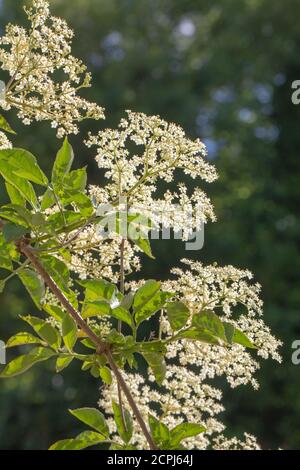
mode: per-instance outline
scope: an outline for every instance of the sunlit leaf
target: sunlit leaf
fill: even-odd
[[[145,359],[149,365],[155,377],[156,381],[159,385],[161,385],[165,377],[166,373],[166,365],[163,354],[158,353],[154,352],[150,352],[148,353],[143,353],[143,355]]]
[[[180,329],[185,326],[189,318],[190,314],[188,307],[183,303],[179,301],[175,301],[177,302],[173,302],[167,303],[166,307],[167,311],[168,319],[173,330],[177,330]]]
[[[170,440],[170,432],[167,426],[153,416],[149,414],[148,419],[151,432],[153,438],[156,444],[160,447],[164,447]]]
[[[135,317],[136,323],[138,324],[155,314],[159,310],[165,305],[166,301],[170,296],[170,294],[165,292],[160,291],[160,283],[153,280],[148,280],[143,286],[139,288],[135,294],[133,304],[133,310]]]
[[[60,372],[69,366],[72,361],[73,361],[74,357],[69,355],[62,355],[58,357],[56,363],[56,372]]]
[[[4,378],[13,377],[23,373],[30,368],[35,364],[46,360],[50,358],[56,354],[53,350],[41,347],[32,349],[28,354],[22,355],[14,359],[4,368],[0,374],[0,378]]]
[[[71,414],[81,421],[94,429],[101,434],[106,438],[109,436],[109,429],[104,416],[99,410],[94,408],[85,407],[83,408],[68,410]]]
[[[73,150],[66,136],[62,146],[58,152],[55,161],[52,172],[52,182],[59,184],[62,180],[65,175],[70,171],[74,158]]]
[[[42,340],[27,332],[19,332],[11,337],[6,343],[6,347],[12,347],[29,344],[41,344]]]
[[[182,440],[191,437],[198,435],[201,433],[205,432],[206,428],[200,424],[185,422],[180,424],[173,428],[170,432],[170,440],[172,445],[174,446],[178,446]]]
[[[0,114],[0,128],[5,131],[12,134],[16,134],[16,133],[11,127],[8,122],[2,114]]]
[[[18,275],[36,305],[40,310],[41,306],[41,301],[44,297],[45,293],[45,286],[43,281],[41,277],[34,271],[28,268],[26,268],[18,273]]]
[[[22,319],[27,322],[42,339],[50,346],[56,350],[58,350],[61,344],[61,338],[58,330],[51,325],[47,322],[37,317],[30,316],[22,317]]]
[[[63,318],[62,323],[62,334],[64,342],[66,346],[69,351],[72,351],[77,339],[77,326],[75,322],[71,316],[66,312]]]
[[[48,450],[81,450],[98,444],[106,440],[101,434],[93,431],[84,431],[75,438],[73,439],[67,439],[61,440],[52,445]]]

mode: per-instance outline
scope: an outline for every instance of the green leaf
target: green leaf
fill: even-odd
[[[22,196],[29,202],[34,209],[37,209],[39,205],[34,189],[30,182],[15,174],[14,167],[10,165],[7,159],[3,153],[6,150],[0,150],[0,173],[5,180],[19,191]]]
[[[69,204],[70,203],[75,203],[76,206],[80,213],[85,217],[90,217],[94,212],[94,207],[90,198],[90,197],[85,194],[81,193],[77,193],[73,195],[68,199]]]
[[[85,219],[83,220],[82,216],[80,214],[73,211],[67,210],[63,210],[63,216],[61,212],[57,212],[47,217],[47,222],[51,228],[57,231],[57,232],[66,230],[66,226],[67,226],[71,225],[77,222],[79,223],[78,227],[84,225],[86,221]]]
[[[98,409],[86,407],[84,408],[75,409],[71,410],[70,408],[69,412],[78,419],[101,434],[105,438],[109,438],[109,429],[104,416]]]
[[[194,341],[199,341],[210,344],[215,344],[219,345],[220,343],[219,338],[208,332],[206,332],[201,329],[195,327],[191,327],[186,330],[184,330],[178,334],[176,335],[176,339],[186,339]]]
[[[13,270],[13,266],[12,261],[18,261],[20,256],[21,255],[17,252],[16,247],[14,243],[6,243],[2,232],[0,232],[0,267],[11,271]]]
[[[147,217],[140,214],[130,214],[132,215],[127,215],[128,229],[127,228],[128,234],[128,238],[142,250],[146,255],[152,259],[156,259],[155,258],[152,253],[150,242],[148,237],[148,233],[151,228],[152,224],[151,220]]]
[[[6,269],[11,271],[13,270],[13,266],[11,260],[8,258],[1,255],[3,254],[0,254],[0,268]],[[1,280],[1,281],[3,288],[0,292],[2,292],[4,288],[5,284],[5,282]]]
[[[27,322],[42,339],[50,346],[56,350],[58,350],[61,344],[61,338],[58,331],[51,325],[47,322],[39,318],[31,316],[22,317],[22,319]]]
[[[110,305],[107,301],[103,300],[102,301],[100,300],[101,301],[85,302],[83,304],[81,314],[84,319],[85,319],[92,316],[98,316],[109,315],[111,310]]]
[[[48,272],[54,279],[57,283],[62,283],[66,289],[67,287],[70,279],[70,275],[69,270],[66,264],[61,260],[54,256],[48,255],[42,255],[41,258],[48,271]]]
[[[65,313],[61,308],[55,305],[45,304],[43,304],[43,310],[46,312],[54,318],[60,323],[61,323],[64,317]]]
[[[6,189],[9,197],[12,203],[15,204],[25,207],[26,201],[18,189],[9,183],[7,182],[5,182]]]
[[[94,366],[93,364],[90,370],[91,375],[95,378],[99,378],[100,374],[100,370],[98,365],[94,364]]]
[[[179,301],[177,301],[173,302],[167,303],[167,311],[168,319],[173,330],[178,330],[185,326],[189,318],[190,314],[188,307],[183,303]]]
[[[137,325],[153,315],[165,305],[166,301],[171,294],[160,291],[160,283],[153,280],[149,280],[140,288],[139,288],[135,294],[133,304],[133,310],[135,318]]]
[[[37,363],[48,359],[55,355],[54,351],[43,347],[39,347],[31,350],[28,354],[22,355],[13,360],[4,368],[0,374],[0,378],[4,378],[13,377],[23,373]]]
[[[67,313],[65,313],[65,314],[62,321],[62,334],[64,342],[66,346],[69,351],[72,351],[77,339],[77,326],[75,322],[71,316]]]
[[[64,177],[63,184],[64,188],[69,192],[82,192],[85,190],[87,183],[87,174],[86,169],[85,167],[80,169],[71,171],[71,172]]]
[[[118,443],[113,443],[109,448],[109,450],[114,450],[116,451],[121,450],[125,451],[126,450],[137,450],[139,449],[135,446],[130,444],[126,445],[116,444]]]
[[[192,325],[201,331],[212,335],[216,337],[221,339],[222,341],[227,342],[227,339],[225,333],[224,327],[222,322],[216,314],[209,310],[207,310],[194,315],[192,321]]]
[[[56,158],[53,168],[52,173],[52,182],[60,184],[64,177],[71,169],[74,158],[73,150],[69,142],[67,137],[66,137],[62,146],[58,152]]]
[[[78,281],[79,284],[85,288],[85,301],[95,301],[106,300],[111,301],[115,294],[116,289],[115,285],[109,282],[102,279],[92,279],[88,280]]]
[[[98,444],[105,441],[105,438],[100,434],[93,431],[84,431],[75,438],[73,439],[67,439],[61,440],[53,444],[48,450],[81,450]]]
[[[257,349],[257,346],[240,330],[236,328],[234,328],[234,332],[232,340],[233,343],[236,343],[241,345],[247,348],[256,349]]]
[[[124,345],[125,343],[125,338],[123,334],[119,332],[115,329],[112,329],[109,333],[106,338],[109,343],[119,345]]]
[[[1,113],[0,116],[0,128],[5,131],[12,134],[16,134],[16,133],[11,127],[5,118]]]
[[[1,216],[9,220],[10,220],[18,225],[22,225],[26,227],[35,227],[33,226],[44,224],[45,222],[44,216],[40,212],[36,212],[32,213],[25,207],[17,204],[7,204],[1,207]]]
[[[86,339],[81,340],[81,344],[82,344],[88,348],[91,349],[96,350],[96,345],[88,338],[84,338]]]
[[[134,325],[133,319],[128,311],[121,307],[118,307],[111,309],[110,314],[112,316],[123,322],[127,323],[130,327],[133,327]]]
[[[168,350],[167,349],[163,341],[159,340],[156,340],[152,341],[141,341],[134,344],[134,348],[136,352],[144,353],[155,352],[164,353]]]
[[[154,297],[157,292],[159,291],[160,287],[160,282],[153,280],[147,280],[144,285],[139,288],[134,295],[133,306],[134,311],[136,311],[140,308],[141,308]]]
[[[237,328],[236,328],[231,324],[227,322],[224,322],[223,324],[225,331],[226,337],[229,344],[235,343],[240,344],[245,347],[253,349],[257,349],[257,347],[242,331]]]
[[[22,226],[26,228],[28,232],[30,231],[30,227],[31,223],[32,215],[26,208],[15,204],[8,204],[6,205],[1,207],[0,211],[0,215],[2,219],[5,219],[9,221],[18,226]]]
[[[232,344],[233,340],[234,330],[234,326],[231,324],[227,322],[223,322],[224,329],[226,338],[228,344]]]
[[[2,231],[4,238],[7,243],[18,240],[28,232],[28,228],[25,227],[20,225],[15,224],[10,222],[6,222],[3,227]]]
[[[112,377],[110,369],[107,367],[105,366],[100,368],[100,376],[105,384],[110,385],[111,385],[112,381]]]
[[[130,293],[126,294],[123,298],[120,303],[120,307],[124,308],[126,310],[130,310],[131,306],[132,308],[133,298],[134,300],[134,295],[131,291]]]
[[[41,307],[41,301],[44,297],[45,293],[45,286],[43,281],[41,277],[34,271],[30,269],[26,268],[18,273],[18,275],[23,284],[29,293],[36,306],[40,309]]]
[[[198,435],[201,433],[205,432],[206,428],[199,424],[186,422],[180,424],[173,428],[170,432],[170,440],[172,445],[174,446],[178,446],[182,440],[187,438],[190,437]]]
[[[7,341],[6,346],[7,347],[12,347],[29,344],[41,344],[42,342],[40,338],[38,338],[31,334],[26,332],[19,332],[13,336]]]
[[[156,259],[155,258],[152,253],[150,242],[148,238],[140,237],[132,239],[131,239],[149,258],[154,259]]]
[[[121,408],[116,402],[113,402],[112,404],[114,415],[114,417],[117,428],[118,433],[121,438],[125,443],[126,444],[128,444],[131,439],[133,432],[133,424],[131,416],[129,412],[126,408],[123,407],[123,414]]]
[[[69,355],[62,355],[58,357],[56,363],[56,372],[60,372],[69,366],[72,361],[73,361],[74,357]]]
[[[74,291],[69,288],[69,284],[70,274],[68,268],[64,262],[54,256],[46,255],[42,254],[40,258],[44,267],[48,273],[63,292],[64,294],[76,309],[78,306],[77,298]]]
[[[11,167],[14,174],[20,177],[38,184],[43,186],[47,186],[48,180],[46,176],[40,168],[35,157],[29,152],[23,149],[15,148],[11,149],[2,150],[1,153],[2,157],[6,158],[8,162]]]
[[[153,416],[149,414],[148,419],[151,432],[153,438],[156,444],[160,447],[164,447],[169,443],[170,439],[170,432],[166,425],[161,422],[158,420]]]
[[[53,206],[56,202],[55,196],[53,190],[49,188],[47,188],[47,189],[43,195],[42,197],[41,204],[41,210],[44,211],[49,208]]]
[[[148,352],[150,353],[143,353],[143,356],[149,365],[152,370],[155,377],[156,381],[159,385],[161,385],[165,377],[166,373],[166,364],[164,358],[162,354],[153,352]]]

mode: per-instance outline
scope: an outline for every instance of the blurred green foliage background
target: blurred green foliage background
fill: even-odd
[[[87,131],[115,125],[127,108],[161,116],[183,126],[191,137],[199,136],[207,145],[210,158],[218,168],[220,179],[206,189],[214,201],[219,221],[206,227],[204,250],[187,253],[206,262],[228,263],[251,269],[263,287],[266,320],[283,342],[283,362],[280,366],[270,361],[264,363],[259,373],[260,389],[257,393],[249,387],[231,390],[221,381],[227,407],[223,417],[230,434],[239,434],[245,430],[256,435],[264,448],[300,449],[300,368],[291,363],[292,341],[300,338],[299,302],[300,291],[297,279],[300,268],[300,225],[299,221],[300,185],[299,177],[300,107],[291,103],[291,83],[300,77],[300,31],[299,27],[300,3],[296,0],[226,0],[215,2],[208,0],[52,0],[51,5],[55,15],[65,17],[76,32],[74,54],[84,60],[94,75],[93,85],[84,95],[106,107],[107,120],[103,123],[86,123],[82,126],[83,136]],[[22,377],[0,382],[0,449],[45,449],[56,439],[74,435],[81,430],[66,411],[68,407],[94,406],[100,393],[97,381],[86,374],[83,379],[78,365],[72,365],[63,376],[55,374],[52,364],[37,366]],[[55,132],[46,124],[25,127],[9,115],[10,122],[19,131],[14,144],[29,149],[38,156],[44,170],[49,171],[59,144],[55,138]],[[33,312],[34,308],[18,281],[12,281],[1,297],[0,312],[0,338],[5,340],[21,327],[18,315]],[[169,269],[187,254],[180,242],[156,241],[153,248],[158,261],[146,261],[145,277],[167,277]],[[102,184],[95,162],[80,137],[72,138],[77,157],[77,166],[88,164],[91,182]],[[23,23],[22,0],[1,0],[0,5],[0,30],[8,21]],[[1,184],[1,200],[6,197]]]

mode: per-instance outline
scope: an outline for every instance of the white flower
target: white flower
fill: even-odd
[[[12,148],[12,144],[7,137],[6,134],[0,131],[0,149],[8,149]]]
[[[228,321],[234,326],[242,330],[257,347],[257,355],[265,359],[269,357],[280,362],[281,358],[278,352],[281,342],[272,335],[269,328],[265,324],[262,317],[262,302],[259,296],[260,285],[248,282],[253,277],[249,271],[237,269],[232,266],[219,267],[215,265],[211,266],[205,266],[201,263],[184,259],[183,262],[188,265],[189,269],[185,270],[178,268],[173,269],[176,279],[163,283],[163,289],[176,293],[176,297],[185,303],[193,314],[207,309],[212,310],[224,321]],[[198,367],[199,376],[203,380],[214,377],[224,375],[229,383],[233,387],[243,384],[251,383],[254,388],[258,387],[254,374],[259,367],[259,363],[246,348],[238,344],[234,344],[229,348],[185,340],[172,344],[168,351],[168,358],[177,358],[183,367],[193,366]],[[162,316],[162,329],[168,337],[172,333],[167,318]]]
[[[83,63],[71,55],[71,42],[73,33],[64,20],[54,17],[50,15],[48,2],[44,0],[32,0],[32,6],[25,10],[31,25],[28,31],[24,28],[9,23],[6,28],[6,33],[0,40],[0,63],[3,70],[7,71],[10,76],[1,105],[4,109],[17,108],[19,118],[27,125],[34,121],[48,120],[52,122],[52,127],[57,128],[58,137],[78,132],[77,123],[86,118],[100,119],[104,117],[103,108],[82,98],[78,94],[79,90],[90,86],[91,77]],[[63,71],[64,75],[61,82],[56,80],[57,74]]]
[[[206,432],[197,436],[185,440],[184,444],[187,448],[204,449],[210,448],[219,449],[260,449],[253,436],[245,434],[245,441],[241,441],[236,438],[228,438],[223,435],[224,427],[216,416],[223,411],[222,396],[219,390],[211,386],[212,379],[223,376],[232,388],[250,383],[254,388],[259,387],[255,375],[260,363],[250,350],[237,343],[227,347],[203,343],[199,341],[184,340],[168,343],[166,358],[167,372],[161,388],[153,384],[154,378],[151,370],[148,381],[136,373],[125,374],[125,378],[143,415],[146,419],[149,412],[161,420],[170,428],[184,421],[200,423],[206,427]],[[222,320],[226,320],[244,332],[257,346],[256,356],[266,359],[270,357],[278,361],[281,360],[278,349],[281,343],[271,334],[262,317],[262,303],[259,296],[260,286],[251,281],[252,275],[249,271],[237,269],[232,266],[220,267],[216,265],[206,266],[199,262],[187,260],[182,261],[189,267],[185,270],[177,268],[172,270],[176,278],[163,283],[163,290],[175,293],[175,298],[180,299],[190,308],[191,316],[205,309],[213,310]],[[99,405],[107,414],[111,415],[111,400],[117,400],[117,388],[114,382],[112,386],[104,389]],[[161,332],[163,338],[170,338],[173,334],[167,316],[163,313],[161,317]],[[135,431],[134,440],[142,450],[146,445],[144,437],[137,426]],[[127,283],[126,288],[135,291],[143,282],[143,281]],[[115,425],[110,418],[111,431],[115,432]]]
[[[105,176],[109,181],[105,188],[92,187],[91,192],[97,204],[111,203],[121,196],[127,198],[127,205],[132,212],[141,213],[160,226],[168,227],[183,231],[183,239],[187,239],[189,234],[195,229],[199,229],[202,223],[215,219],[213,208],[209,199],[199,187],[194,188],[189,195],[186,185],[179,183],[177,191],[166,190],[162,198],[158,198],[155,194],[160,184],[169,183],[173,180],[174,173],[177,169],[195,179],[210,182],[214,181],[217,176],[215,168],[205,161],[206,151],[204,144],[198,139],[193,141],[187,138],[182,128],[172,123],[168,123],[157,116],[146,116],[145,114],[128,111],[128,119],[122,119],[117,130],[109,129],[102,131],[96,136],[90,136],[86,143],[88,146],[97,145],[97,151],[96,160],[99,167],[105,169]]]

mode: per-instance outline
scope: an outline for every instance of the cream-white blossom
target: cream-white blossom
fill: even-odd
[[[110,238],[106,238],[101,235],[94,226],[89,226],[81,233],[70,247],[72,255],[68,263],[69,268],[74,272],[78,274],[81,279],[94,278],[104,278],[116,283],[119,281],[120,273],[120,249],[122,237],[116,234],[112,235]],[[124,242],[124,271],[126,275],[140,270],[140,261],[137,255],[138,248],[135,249],[126,239]]]
[[[262,315],[262,302],[259,296],[260,286],[250,281],[253,275],[247,270],[238,269],[231,266],[220,267],[216,265],[210,266],[205,266],[201,263],[184,259],[183,261],[189,268],[184,270],[177,267],[171,271],[177,277],[163,284],[164,289],[175,293],[177,298],[184,302],[189,308],[192,315],[205,310],[212,310],[224,321],[228,321],[234,326],[242,330],[257,347],[257,355],[265,359],[270,358],[280,362],[281,358],[278,350],[281,344],[271,333],[269,327],[264,323]],[[182,340],[171,345],[168,351],[168,356],[173,359],[177,358],[184,367],[193,366],[198,367],[198,373],[201,380],[210,379],[219,376],[224,375],[229,383],[233,387],[243,384],[251,383],[255,389],[259,386],[254,375],[259,366],[257,358],[244,347],[238,344],[234,344],[229,348],[224,348],[220,346]],[[172,335],[169,323],[166,317],[162,315],[162,328],[166,335]]]
[[[31,8],[24,8],[31,25],[28,30],[22,27],[11,24],[7,25],[4,36],[0,40],[0,60],[1,68],[8,72],[9,77],[1,104],[4,109],[17,108],[18,116],[26,126],[33,121],[50,121],[53,128],[56,128],[58,137],[79,132],[77,123],[86,118],[99,119],[104,117],[103,108],[80,97],[79,92],[81,88],[90,87],[91,77],[82,61],[71,55],[71,44],[73,33],[64,20],[51,16],[48,2],[44,0],[32,0]],[[61,73],[61,80],[56,79]]]
[[[244,441],[224,435],[224,427],[218,416],[223,410],[221,391],[212,386],[211,382],[214,378],[223,376],[232,387],[249,384],[257,389],[258,385],[255,374],[259,367],[258,357],[281,360],[278,350],[281,343],[271,334],[270,330],[263,320],[262,303],[259,296],[260,286],[252,282],[252,274],[247,270],[238,269],[231,266],[220,267],[216,265],[204,266],[201,262],[183,260],[188,269],[175,268],[171,271],[176,277],[163,283],[163,289],[174,293],[176,298],[188,306],[192,316],[206,309],[212,310],[223,320],[228,321],[246,334],[255,344],[257,348],[254,353],[239,344],[234,344],[226,348],[220,345],[207,344],[197,341],[182,340],[171,342],[167,345],[166,362],[167,368],[166,377],[161,387],[153,386],[154,378],[150,370],[148,380],[135,373],[126,374],[126,381],[130,384],[135,398],[146,418],[149,412],[164,422],[170,428],[184,421],[202,423],[206,428],[205,433],[185,440],[184,445],[189,448],[202,449],[260,449],[255,438],[246,433]],[[107,414],[111,416],[111,399],[117,399],[116,383],[104,389],[99,405]],[[164,338],[171,338],[173,333],[166,315],[161,313],[161,332]],[[137,429],[134,439],[140,448],[145,448],[145,439]],[[142,281],[127,283],[126,287],[135,290],[142,285]],[[111,429],[115,432],[114,421],[110,418]]]
[[[211,202],[202,189],[198,186],[189,191],[183,183],[178,183],[178,189],[174,191],[167,189],[163,192],[162,198],[157,197],[157,192],[160,186],[171,183],[174,177],[174,172],[179,170],[197,181],[213,182],[217,176],[215,168],[205,160],[206,152],[205,146],[199,139],[193,140],[187,138],[182,128],[172,123],[168,123],[157,116],[148,116],[144,114],[127,111],[127,119],[122,119],[117,130],[107,129],[94,136],[90,135],[86,143],[90,147],[96,144],[97,148],[96,160],[99,167],[105,170],[105,177],[109,180],[104,188],[92,187],[91,193],[98,205],[112,202],[121,197],[125,197],[128,207],[132,212],[141,213],[146,216],[153,222],[162,226],[184,231],[182,238],[186,239],[193,229],[199,229],[201,225],[209,220],[215,220],[215,215]]]
[[[3,149],[8,149],[12,148],[12,144],[8,138],[7,138],[6,134],[1,131],[0,132],[0,150]]]
[[[181,367],[170,365],[161,389],[157,389],[153,384],[154,379],[152,375],[148,379],[137,373],[122,373],[146,422],[150,413],[171,428],[185,421],[200,423],[206,427],[206,432],[193,438],[186,439],[183,444],[190,448],[205,449],[210,445],[211,436],[224,432],[224,426],[215,416],[224,410],[220,402],[222,395],[219,390],[207,384],[200,383],[196,374],[192,373]],[[108,421],[112,433],[116,432],[115,423],[111,416],[112,412],[112,401],[118,401],[117,385],[114,380],[111,386],[102,388],[99,404],[100,408],[106,412],[109,417]],[[133,440],[141,450],[147,448],[144,435],[139,431],[139,427],[135,426]]]

